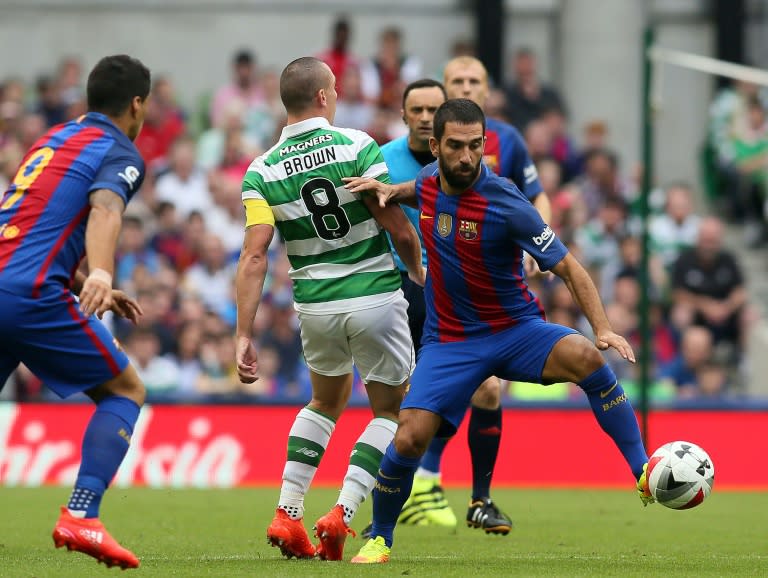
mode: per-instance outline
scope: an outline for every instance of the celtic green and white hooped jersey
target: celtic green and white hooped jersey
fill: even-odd
[[[279,142],[252,162],[244,178],[242,190],[243,200],[254,199],[266,201],[274,216],[276,226],[284,239],[291,267],[289,274],[293,282],[294,298],[297,310],[308,313],[336,313],[372,307],[393,299],[401,284],[385,233],[360,198],[343,187],[342,177],[364,176],[390,183],[387,168],[377,144],[364,132],[331,126],[326,119],[316,117],[290,125],[283,129]]]

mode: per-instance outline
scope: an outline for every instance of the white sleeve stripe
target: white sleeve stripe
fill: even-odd
[[[266,200],[261,193],[255,190],[247,190],[242,192],[242,200],[249,199]]]
[[[365,178],[375,178],[385,173],[387,173],[388,169],[386,163],[382,162],[373,165],[361,176]]]

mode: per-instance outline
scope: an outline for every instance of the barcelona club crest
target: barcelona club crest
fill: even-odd
[[[496,172],[498,165],[498,159],[497,155],[483,155],[483,163],[487,165],[493,172]]]
[[[458,234],[462,239],[470,241],[472,240],[476,240],[478,236],[478,223],[473,221],[464,220],[460,220]]]
[[[437,228],[439,234],[443,237],[447,237],[452,232],[453,220],[451,215],[444,213],[440,213],[438,217]]]

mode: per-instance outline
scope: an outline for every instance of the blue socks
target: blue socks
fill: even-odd
[[[606,364],[594,372],[579,384],[586,394],[593,412],[603,430],[613,439],[630,467],[635,479],[639,478],[642,473],[642,467],[649,460],[643,444],[636,416],[629,400],[611,368]]]
[[[373,491],[373,524],[371,533],[372,537],[382,536],[387,546],[391,547],[393,540],[393,534],[396,523],[403,506],[410,494],[413,482],[414,473],[418,466],[421,458],[411,458],[399,455],[391,442],[390,443],[381,462]]]
[[[420,467],[428,471],[436,474],[440,474],[440,466],[443,453],[448,442],[451,438],[434,437],[427,450],[421,460]]]
[[[468,443],[471,455],[473,475],[472,501],[490,496],[490,486],[494,468],[499,451],[502,428],[502,411],[501,406],[493,410],[484,409],[472,406],[468,432]]]
[[[99,402],[84,434],[82,445],[82,459],[75,486],[68,504],[68,508],[73,516],[84,518],[98,518],[101,499],[109,484],[115,475],[128,449],[131,436],[141,408],[133,400],[119,396],[110,396]]]

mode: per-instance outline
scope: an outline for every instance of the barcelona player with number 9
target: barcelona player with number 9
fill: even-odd
[[[115,249],[125,206],[141,186],[145,167],[133,142],[141,130],[150,84],[150,72],[141,62],[124,54],[102,58],[90,73],[87,84],[88,113],[75,120],[52,128],[30,148],[0,204],[0,345],[0,388],[21,361],[61,398],[83,391],[97,406],[84,434],[80,469],[68,505],[63,507],[53,532],[55,546],[82,552],[109,566],[136,568],[140,560],[111,537],[98,518],[101,499],[124,457],[146,393],[143,385],[125,354],[99,319],[107,310],[135,322],[142,311],[135,301],[112,287]],[[88,274],[78,271],[84,255]]]

